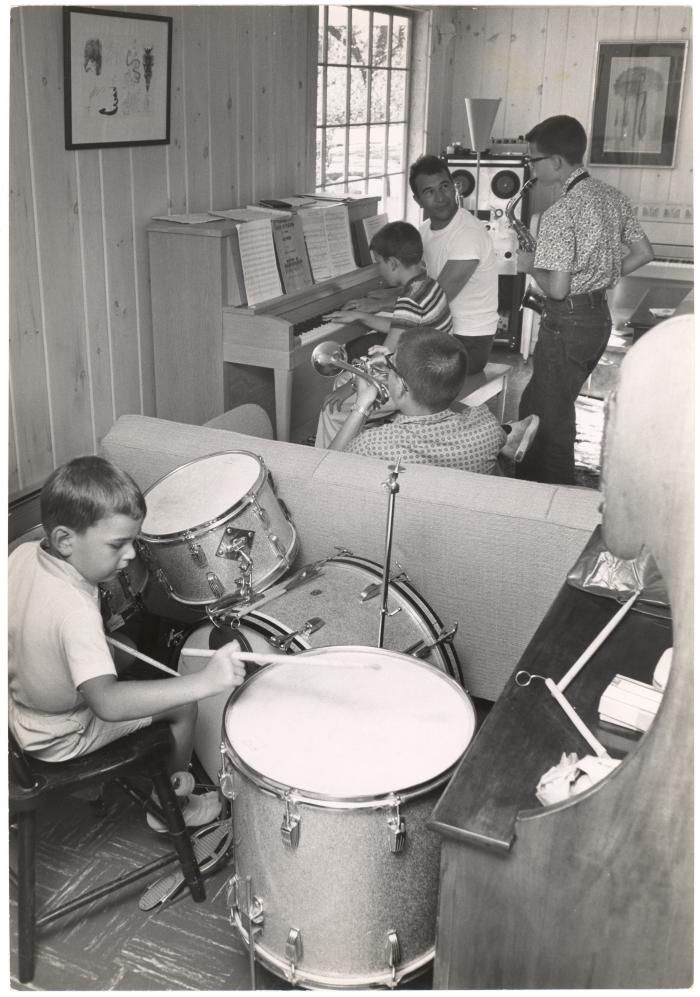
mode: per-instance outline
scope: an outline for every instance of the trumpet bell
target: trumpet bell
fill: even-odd
[[[318,373],[324,376],[332,376],[347,368],[347,353],[344,347],[333,341],[324,341],[315,346],[311,355],[311,364]]]

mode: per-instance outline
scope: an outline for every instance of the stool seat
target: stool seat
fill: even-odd
[[[512,368],[507,364],[487,363],[483,371],[466,377],[463,386],[463,394],[459,401],[463,404],[474,406],[482,404],[491,398],[501,395],[499,406],[499,418],[502,423],[504,417],[507,382]]]

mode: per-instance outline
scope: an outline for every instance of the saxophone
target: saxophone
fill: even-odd
[[[526,182],[515,196],[506,204],[505,213],[510,225],[516,233],[519,248],[526,252],[534,252],[536,248],[536,240],[527,226],[515,216],[515,208],[522,198],[527,190],[536,183],[537,178],[533,177]],[[526,307],[530,308],[541,315],[544,307],[544,296],[534,290],[530,283],[526,289],[520,305],[520,310]]]

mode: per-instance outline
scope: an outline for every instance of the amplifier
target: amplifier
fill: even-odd
[[[475,213],[483,222],[492,239],[500,274],[516,274],[517,238],[505,215],[505,209],[509,201],[516,196],[531,175],[522,155],[482,155],[480,159],[479,176],[479,203],[477,208],[476,202],[477,154],[449,155],[445,158],[462,201],[462,206]],[[527,224],[529,219],[526,193],[515,209],[515,217]]]

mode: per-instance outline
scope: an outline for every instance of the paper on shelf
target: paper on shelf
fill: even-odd
[[[191,213],[189,214],[179,214],[152,216],[152,220],[159,220],[190,225],[206,223],[212,221],[210,213]]]

